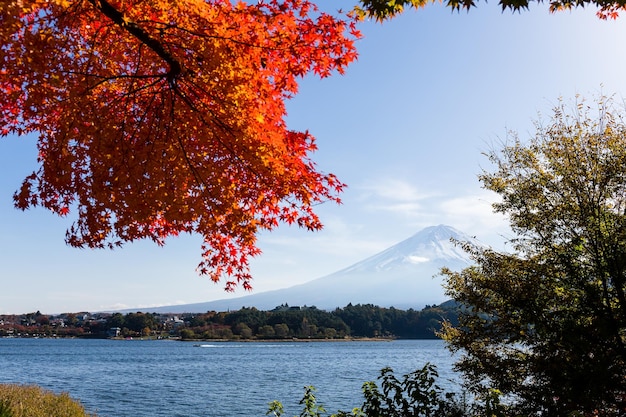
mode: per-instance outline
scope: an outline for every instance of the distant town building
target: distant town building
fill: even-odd
[[[114,328],[110,328],[107,332],[107,336],[110,337],[119,337],[121,333],[121,328],[117,327],[112,327]]]

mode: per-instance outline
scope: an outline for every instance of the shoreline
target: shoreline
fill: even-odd
[[[184,342],[193,342],[197,343],[208,342],[216,342],[221,343],[236,342],[255,343],[253,342],[270,343],[276,343],[295,342],[299,343],[332,342],[389,342],[399,340],[398,338],[373,338],[365,337],[361,338],[357,337],[350,337],[352,338],[330,339],[323,339],[309,338],[305,339],[301,338],[281,339],[172,339]]]

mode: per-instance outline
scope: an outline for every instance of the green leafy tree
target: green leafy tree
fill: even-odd
[[[136,313],[130,313],[126,315],[125,320],[125,326],[130,330],[134,332],[142,334],[146,328],[153,329],[159,326],[155,319],[154,315],[138,312]]]
[[[274,329],[275,328],[270,325],[264,325],[259,328],[259,336],[263,338],[271,338],[275,337],[276,334]]]
[[[227,339],[231,339],[234,337],[231,329],[227,327],[220,327],[215,330],[215,335],[219,338]]]
[[[289,336],[289,328],[286,324],[282,323],[277,323],[279,324],[274,325],[274,330],[276,337],[281,338],[285,338]]]
[[[110,316],[107,320],[107,324],[108,328],[112,328],[116,327],[121,328],[125,327],[125,320],[124,316],[120,313],[114,313],[114,314]]]
[[[254,307],[242,307],[240,310],[234,311],[227,314],[225,318],[225,324],[231,325],[233,327],[240,323],[244,323],[251,329],[253,333],[257,331],[259,327],[267,324],[267,312],[259,310]]]
[[[448,294],[466,307],[460,313],[458,326],[446,325],[443,334],[452,349],[464,353],[457,366],[467,379],[471,391],[487,394],[491,388],[511,397],[523,415],[561,416],[580,415],[619,416],[626,410],[626,169],[626,128],[624,111],[617,110],[610,99],[602,97],[593,106],[579,100],[571,110],[562,103],[555,110],[552,118],[546,126],[538,122],[536,134],[525,144],[514,133],[503,149],[488,154],[495,167],[494,172],[484,172],[480,178],[485,188],[498,193],[502,200],[494,205],[495,211],[507,215],[515,237],[511,239],[512,253],[501,253],[490,249],[470,248],[477,264],[458,273],[444,271],[448,278]]]
[[[252,338],[253,332],[251,328],[247,325],[244,323],[240,323],[235,326],[234,333],[238,335],[243,339],[248,339]]]
[[[181,339],[186,340],[195,339],[196,337],[196,335],[194,331],[190,329],[181,329],[179,333],[181,338]]]

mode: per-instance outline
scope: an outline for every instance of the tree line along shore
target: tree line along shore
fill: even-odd
[[[184,340],[285,340],[301,339],[312,340],[379,339],[383,338],[420,339],[436,338],[444,320],[455,322],[458,314],[456,304],[449,302],[439,305],[426,306],[422,310],[389,308],[366,304],[348,305],[329,312],[315,307],[282,305],[267,311],[251,307],[243,307],[238,310],[223,312],[209,311],[204,313],[163,314],[138,312],[123,314],[118,312],[110,313],[67,313],[55,315],[48,315],[38,312],[19,315],[0,315],[0,337],[73,337],[96,338],[178,338]]]

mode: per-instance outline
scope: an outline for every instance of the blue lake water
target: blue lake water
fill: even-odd
[[[398,376],[420,368],[429,361],[437,365],[440,376],[439,385],[449,390],[457,389],[457,377],[451,370],[453,359],[441,340],[408,340],[385,342],[244,342],[206,342],[196,343],[171,341],[50,339],[17,339],[0,339],[0,383],[36,384],[56,392],[67,392],[99,417],[200,417],[265,416],[270,401],[277,400],[283,402],[287,416],[299,415],[301,408],[298,404],[306,385],[315,385],[318,401],[330,412],[349,410],[362,404],[361,387],[364,381],[376,380],[382,367],[391,366]]]

